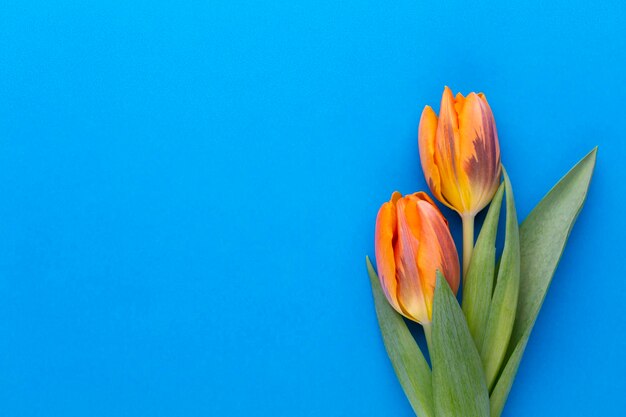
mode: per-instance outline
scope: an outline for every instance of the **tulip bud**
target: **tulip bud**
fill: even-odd
[[[401,315],[427,326],[431,321],[433,300],[436,281],[436,271],[439,270],[445,277],[454,293],[458,291],[460,279],[458,254],[446,220],[430,198],[425,193],[420,192],[402,197],[400,193],[394,192],[390,201],[383,204],[379,211],[376,222],[375,244],[376,258],[381,285],[388,301]]]
[[[444,204],[462,215],[468,215],[472,217],[486,206],[492,199],[500,183],[501,170],[500,153],[495,121],[490,107],[483,94],[470,93],[466,98],[459,93],[454,99],[451,89],[445,87],[441,103],[439,119],[430,106],[426,106],[421,117],[419,129],[419,151],[423,171],[431,191],[436,198]]]

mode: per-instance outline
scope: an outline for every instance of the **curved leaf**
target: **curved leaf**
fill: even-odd
[[[460,307],[445,278],[438,271],[433,308],[432,339],[433,393],[436,417],[489,417],[489,396],[484,376],[482,364]]]
[[[510,355],[503,371],[491,395],[491,417],[499,417],[503,409],[533,326],[536,319],[574,223],[583,206],[596,162],[597,147],[572,168],[539,203],[520,227],[520,283],[517,314],[509,348]]]
[[[509,177],[503,168],[504,181],[506,190],[506,235],[503,252],[500,261],[496,285],[490,307],[481,354],[488,388],[493,386],[507,351],[516,314],[519,288],[520,264],[519,230],[512,188]]]
[[[472,255],[467,275],[464,279],[462,307],[468,326],[479,352],[481,351],[492,296],[495,270],[496,250],[495,244],[504,188],[504,182],[498,189],[491,203],[480,232]]]
[[[366,261],[368,273],[370,278],[375,304],[375,308],[385,347],[399,381],[415,413],[421,417],[434,417],[433,407],[431,371],[422,353],[406,325],[403,318],[389,304],[381,288],[379,279],[368,257]]]

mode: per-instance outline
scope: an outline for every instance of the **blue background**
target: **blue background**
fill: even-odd
[[[505,416],[621,415],[626,408],[626,331],[623,246],[625,194],[626,7],[622,1],[425,2],[421,1],[212,1],[169,2],[151,1],[23,1],[0,5],[0,415],[13,416],[412,416],[384,351],[374,313],[363,257],[372,253],[375,212],[395,188],[406,193],[426,188],[416,152],[417,125],[424,104],[438,106],[444,84],[460,92],[485,91],[496,116],[503,158],[514,184],[520,218],[524,217],[556,181],[595,145],[599,145],[598,165],[586,205],[576,225],[533,334],[505,412]],[[457,240],[459,220],[446,209]]]

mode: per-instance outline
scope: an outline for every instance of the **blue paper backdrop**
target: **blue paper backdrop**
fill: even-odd
[[[626,7],[622,1],[427,2],[419,1],[210,1],[171,2],[149,1],[5,1],[0,7],[0,415],[9,416],[407,416],[413,415],[384,353],[363,258],[372,253],[376,210],[395,188],[406,193],[425,188],[416,151],[417,124],[424,104],[438,105],[444,84],[462,92],[484,90],[496,115],[504,161],[514,184],[520,218],[524,217],[556,181],[595,145],[599,145],[598,164],[586,207],[579,218],[537,324],[505,412],[505,416],[609,416],[625,414],[626,289],[623,246],[625,194]],[[460,222],[446,210],[457,238]]]

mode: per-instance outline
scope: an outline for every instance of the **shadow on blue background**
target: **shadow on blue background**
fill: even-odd
[[[623,262],[624,202],[626,8],[622,2],[544,1],[475,3],[403,1],[395,2],[255,2],[210,0],[185,2],[60,2],[26,1],[0,5],[0,415],[18,416],[408,416],[412,413],[384,353],[363,260],[373,253],[373,224],[378,207],[396,189],[406,193],[425,188],[416,150],[417,124],[424,104],[438,105],[444,83],[461,92],[484,90],[496,115],[503,158],[514,184],[519,216],[523,218],[560,177],[595,145],[600,145],[597,169],[586,206],[575,227],[534,332],[504,416],[621,416],[626,408],[624,307],[626,287]],[[446,210],[458,239],[459,219]]]

